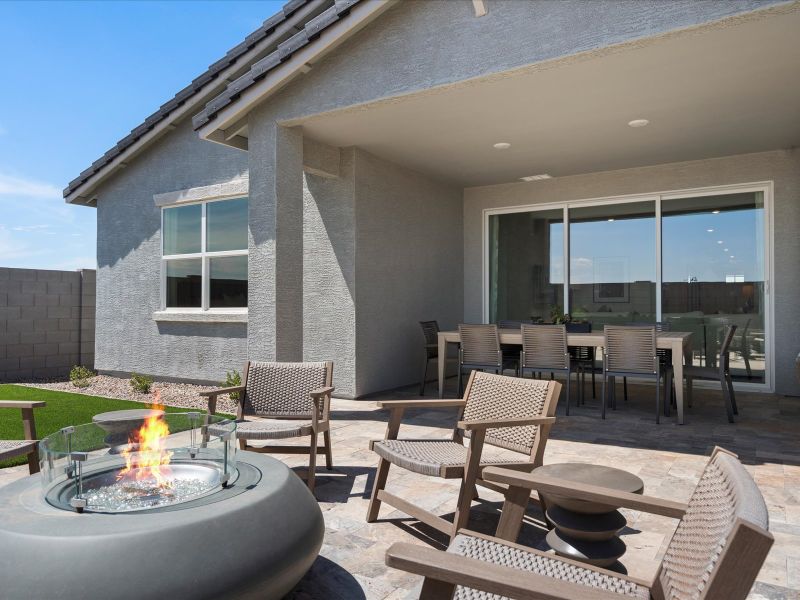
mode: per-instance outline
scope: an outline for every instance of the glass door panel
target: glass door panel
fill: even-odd
[[[692,331],[692,359],[695,364],[716,366],[722,332],[729,323],[737,326],[731,353],[731,371],[735,380],[763,383],[765,379],[766,355],[765,314],[764,200],[761,192],[744,193],[666,200],[662,202],[662,314],[675,330]]]
[[[629,203],[569,208],[569,242],[570,260],[569,311],[573,319],[592,322],[592,330],[602,330],[604,325],[649,322],[656,322],[656,239],[655,200]]]
[[[564,240],[563,209],[523,212],[490,215],[489,222],[489,320],[493,323],[506,320],[520,321],[549,320],[553,306],[563,307],[564,262],[563,256]]]

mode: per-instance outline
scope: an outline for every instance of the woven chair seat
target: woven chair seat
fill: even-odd
[[[448,548],[448,552],[493,564],[529,572],[559,580],[594,588],[618,594],[622,597],[646,600],[650,598],[649,590],[637,584],[615,576],[602,573],[561,560],[557,556],[539,552],[533,549],[523,549],[505,545],[500,542],[459,534],[453,540]],[[507,600],[503,597],[469,588],[457,586],[453,600]]]
[[[18,456],[28,454],[36,444],[36,441],[26,440],[0,440],[0,459],[4,460]]]
[[[441,471],[443,467],[452,467],[448,471],[450,477],[461,477],[467,460],[467,447],[451,440],[416,440],[402,439],[400,440],[382,440],[374,443],[373,449],[382,458],[393,464],[413,472],[434,477],[441,477]],[[482,460],[482,464],[499,464],[524,463],[524,461],[505,459]]]
[[[282,439],[312,435],[312,422],[303,420],[280,420],[266,419],[255,421],[241,421],[237,422],[236,435],[237,439],[259,440]]]

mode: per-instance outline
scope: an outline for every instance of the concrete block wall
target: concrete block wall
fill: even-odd
[[[81,364],[90,368],[94,367],[95,314],[95,296],[96,274],[94,270],[62,271],[7,268],[0,268],[0,381],[20,381],[66,376],[73,365]]]

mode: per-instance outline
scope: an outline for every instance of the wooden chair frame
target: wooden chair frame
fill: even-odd
[[[46,406],[46,402],[42,401],[24,401],[0,400],[0,408],[13,408],[20,409],[23,423],[24,441],[32,443],[28,449],[14,450],[3,453],[0,453],[0,460],[10,459],[22,455],[27,455],[28,466],[30,474],[38,473],[40,469],[38,449],[38,441],[36,431],[34,413],[34,409]]]
[[[333,361],[325,361],[326,370],[325,385],[321,388],[310,391],[309,394],[314,406],[311,416],[312,424],[312,432],[310,436],[310,442],[308,446],[270,444],[262,446],[252,446],[248,444],[246,438],[239,438],[240,449],[253,452],[287,454],[309,454],[309,466],[306,479],[309,490],[314,491],[315,483],[315,474],[317,454],[324,452],[327,470],[333,470],[333,464],[330,431],[330,407],[331,395],[335,389],[332,385],[333,371]],[[242,378],[242,385],[225,388],[221,388],[203,392],[200,395],[208,398],[208,413],[213,415],[216,411],[217,397],[221,395],[239,392],[236,420],[241,421],[245,419],[244,408],[245,394],[251,362],[249,360],[244,367]],[[279,420],[307,420],[306,416],[283,416],[268,418]],[[318,434],[323,434],[323,446],[318,446]]]
[[[544,416],[526,419],[484,420],[463,421],[463,415],[475,375],[473,371],[468,381],[463,399],[438,400],[382,401],[378,406],[391,410],[384,439],[389,440],[398,439],[398,434],[404,411],[409,408],[459,408],[457,423],[453,431],[452,441],[464,444],[464,432],[470,432],[470,443],[467,449],[467,458],[464,466],[443,466],[438,476],[447,479],[462,478],[453,523],[385,490],[391,463],[383,458],[379,459],[367,514],[367,523],[376,521],[383,501],[451,537],[467,524],[471,503],[477,496],[477,485],[504,493],[507,487],[484,480],[482,474],[484,469],[492,465],[487,463],[481,464],[481,456],[487,429],[535,425],[539,427],[528,461],[504,465],[508,468],[531,471],[542,464],[543,455],[550,430],[555,421],[555,411],[562,384],[549,380],[547,395],[543,408]],[[371,441],[369,448],[373,450],[375,441]]]
[[[451,599],[457,586],[465,586],[492,594],[523,600],[572,600],[576,598],[592,600],[620,600],[621,594],[486,562],[409,543],[395,543],[386,552],[386,565],[420,575],[425,578],[420,596],[421,600]],[[469,531],[464,532],[471,536],[496,541],[534,553],[539,551],[515,543],[531,490],[562,495],[592,502],[606,502],[620,507],[678,519],[682,519],[688,504],[625,492],[496,467],[484,470],[484,479],[509,486],[496,538]],[[738,517],[724,548],[699,598],[703,600],[745,600],[774,541],[771,533]],[[653,580],[649,582],[563,558],[559,560],[634,583],[648,589],[653,600],[667,600],[660,578],[661,566]],[[711,458],[726,449],[715,448]]]

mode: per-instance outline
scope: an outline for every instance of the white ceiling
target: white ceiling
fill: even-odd
[[[398,163],[465,186],[493,184],[541,173],[559,176],[792,147],[800,142],[800,10],[720,27],[692,30],[622,48],[615,52],[532,69],[502,78],[489,78],[361,107],[311,117],[300,122],[306,135],[336,146],[354,145]],[[650,126],[633,130],[626,123],[636,118],[650,119]],[[513,144],[509,150],[497,151],[491,145],[501,141]]]

